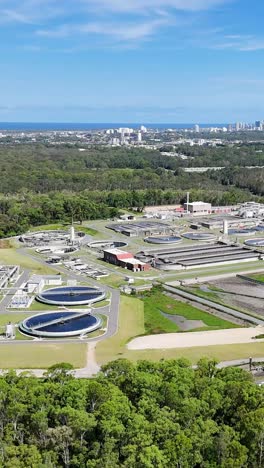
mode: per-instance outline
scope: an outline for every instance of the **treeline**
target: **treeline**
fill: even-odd
[[[247,145],[235,146],[233,147],[220,147],[178,146],[177,151],[191,157],[185,161],[177,157],[165,156],[160,152],[138,148],[133,149],[123,148],[112,148],[94,147],[82,152],[76,147],[69,147],[65,145],[57,147],[50,147],[42,145],[30,145],[0,146],[0,192],[9,194],[22,192],[28,190],[38,193],[43,193],[65,190],[79,192],[86,190],[136,190],[153,188],[160,189],[176,189],[194,187],[213,188],[213,183],[207,174],[185,174],[180,168],[196,166],[209,166],[242,167],[246,165],[264,165],[264,145]]]
[[[219,184],[228,186],[232,185],[242,189],[246,188],[250,190],[254,195],[264,196],[264,168],[253,168],[249,169],[239,168],[235,168],[231,169],[224,169],[220,171],[216,171],[215,173],[211,173],[211,178],[215,180]]]
[[[29,192],[19,197],[0,197],[0,238],[9,237],[17,235],[25,232],[31,227],[55,222],[70,223],[72,219],[81,223],[83,220],[110,219],[118,215],[118,209],[108,205],[102,201],[97,201],[90,197],[88,192],[82,196],[69,193],[62,193],[58,192],[45,195],[37,195]]]
[[[0,196],[0,238],[9,237],[25,232],[33,226],[55,223],[70,223],[72,219],[81,223],[85,220],[106,219],[112,219],[119,215],[119,209],[123,208],[141,211],[147,206],[167,204],[180,204],[186,202],[186,190],[161,190],[157,189],[141,190],[128,190],[98,191],[86,191],[78,193],[66,192],[52,192],[45,194],[37,194],[30,192],[11,196],[5,195]],[[235,204],[254,198],[246,191],[231,188],[227,190],[196,188],[198,189],[190,189],[190,201],[203,200],[211,203],[215,206]],[[211,186],[217,186],[213,180]],[[255,196],[256,201],[261,199]]]
[[[176,157],[164,156],[159,152],[137,148],[133,149],[121,148],[116,149],[96,147],[80,153],[79,148],[65,145],[57,147],[41,145],[17,145],[0,148],[0,238],[19,234],[33,226],[57,222],[68,222],[73,218],[77,221],[114,218],[118,213],[118,209],[125,208],[142,210],[147,205],[183,203],[186,199],[186,192],[190,190],[192,202],[200,199],[216,205],[228,205],[252,199],[259,201],[264,194],[263,173],[261,169],[251,170],[229,167],[222,171],[209,171],[205,173],[186,173],[180,165],[194,164],[199,165],[220,165],[225,164],[221,158],[226,157],[226,165],[240,157],[243,164],[243,152],[257,154],[262,158],[262,153],[256,153],[258,146],[244,145],[241,151],[235,148],[218,148],[182,147],[193,159],[186,161]],[[214,159],[218,155],[221,160]]]
[[[176,146],[176,151],[189,157],[188,159],[182,161],[180,165],[183,167],[234,167],[257,166],[264,166],[264,143],[245,143],[241,144],[233,143],[234,144],[213,147],[201,146],[196,145],[192,146],[188,145],[182,145]]]
[[[264,461],[263,447],[264,441],[264,390],[255,384],[249,374],[238,368],[217,369],[214,361],[201,360],[194,371],[186,360],[173,360],[156,363],[141,360],[137,365],[123,359],[103,366],[100,376],[94,379],[74,379],[71,375],[71,365],[63,364],[51,367],[42,380],[29,376],[16,376],[12,371],[0,378],[1,397],[0,402],[0,466],[4,468],[126,468],[228,468],[263,467]]]
[[[179,166],[174,158],[161,156],[161,152],[138,149],[111,149],[96,147],[80,153],[79,148],[63,146],[58,147],[47,147],[43,145],[30,146],[24,145],[11,147],[0,147],[0,193],[17,193],[26,189],[32,191],[45,193],[49,191],[68,189],[66,190],[81,191],[87,189],[107,190],[124,188],[133,184],[133,188],[147,188],[153,183],[158,184],[163,175],[154,171],[158,169],[165,169],[174,170]],[[160,186],[173,184],[173,173],[171,181],[167,180],[167,174],[164,170],[163,178],[160,182]]]

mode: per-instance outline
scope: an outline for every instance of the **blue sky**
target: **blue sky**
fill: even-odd
[[[162,0],[0,0],[0,86],[1,90],[0,121],[85,122],[212,122],[252,121],[264,118],[264,33],[263,28],[264,4],[262,0]]]

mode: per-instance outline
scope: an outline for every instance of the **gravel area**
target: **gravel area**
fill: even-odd
[[[218,288],[223,289],[223,292],[216,292],[219,297],[226,304],[240,309],[248,312],[255,313],[259,315],[264,316],[264,285],[251,283],[245,280],[238,278],[231,278],[224,280],[220,280],[210,283]]]
[[[174,323],[179,327],[180,331],[187,331],[196,329],[204,327],[206,327],[206,324],[201,320],[188,320],[184,317],[179,315],[173,315],[165,313],[161,311],[162,315]]]
[[[264,327],[258,326],[258,327],[212,331],[192,332],[182,334],[178,333],[154,335],[136,338],[129,342],[127,346],[129,350],[161,349],[184,348],[212,346],[217,345],[228,345],[255,342],[254,337],[261,334],[264,334]],[[258,342],[264,342],[264,340],[258,340]]]

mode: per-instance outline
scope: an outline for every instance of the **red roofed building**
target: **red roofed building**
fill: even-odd
[[[130,253],[119,249],[106,249],[108,250],[104,250],[104,261],[105,261],[114,265],[129,269],[129,270],[136,271],[146,271],[150,269],[150,266],[134,258],[133,254]]]

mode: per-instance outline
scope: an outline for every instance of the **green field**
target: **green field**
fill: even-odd
[[[256,274],[252,275],[248,275],[249,277],[259,281],[264,282],[264,274]]]
[[[20,322],[24,319],[30,316],[32,314],[26,313],[24,311],[21,313],[13,312],[2,314],[0,314],[0,327],[4,327],[9,321],[13,324],[16,324]]]
[[[235,328],[236,325],[218,317],[205,312],[183,302],[177,301],[163,294],[161,289],[157,288],[146,294],[144,300],[145,330],[145,334],[164,333],[176,332],[179,331],[178,326],[167,318],[163,316],[161,312],[172,315],[177,315],[182,316],[188,320],[202,320],[206,326],[198,330],[211,330],[220,329]]]
[[[87,339],[91,339],[96,338],[105,334],[107,328],[108,318],[107,316],[99,314],[96,314],[97,317],[101,318],[102,322],[101,328],[98,329],[93,332],[87,334],[86,337]]]
[[[21,253],[16,250],[17,249],[11,248],[13,249],[0,249],[0,264],[15,265],[20,265],[20,267],[32,270],[32,273],[43,274],[54,274],[54,270],[48,266],[43,265],[39,263],[35,260],[30,257],[22,255]]]
[[[215,302],[222,303],[218,296],[217,292],[221,292],[219,289],[218,291],[211,289],[211,285],[207,285],[208,289],[210,289],[210,291],[205,291],[201,289],[200,285],[191,285],[193,286],[189,286],[179,287],[179,289],[183,289],[182,290],[196,295],[202,298],[203,298],[214,301]]]
[[[44,231],[53,230],[67,230],[70,226],[70,224],[56,223],[55,224],[51,224],[35,226],[30,228],[30,232]]]
[[[247,344],[223,345],[178,349],[135,351],[127,350],[126,345],[131,338],[144,334],[144,318],[143,301],[129,297],[121,297],[119,328],[118,333],[113,337],[97,344],[96,351],[96,356],[97,362],[101,365],[119,358],[126,358],[135,361],[144,359],[148,360],[157,361],[161,359],[177,359],[183,357],[188,359],[194,364],[202,357],[215,358],[219,361],[224,361],[240,359],[246,359],[250,357],[257,358],[264,357],[264,342],[260,343],[256,342]]]
[[[44,369],[59,362],[69,362],[76,368],[81,368],[86,366],[86,360],[87,346],[85,343],[71,344],[53,344],[33,342],[24,344],[26,343],[17,344],[13,343],[0,345],[0,368],[3,369],[9,368],[30,369]]]
[[[98,231],[92,228],[85,226],[77,225],[79,226],[75,226],[77,231],[79,231],[83,232],[88,235],[92,236],[96,236],[98,233]]]
[[[185,358],[189,360],[192,364],[196,364],[201,358],[205,357],[209,359],[215,359],[220,362],[242,359],[248,359],[249,357],[258,358],[264,358],[264,342],[260,343],[241,344],[227,345],[222,345],[202,347],[198,347],[179,349],[157,350],[135,351],[130,351],[126,350],[121,357],[134,361],[143,360],[158,361],[161,359],[174,359]]]
[[[133,337],[144,334],[144,306],[143,302],[135,298],[121,296],[120,303],[119,325],[117,334],[114,336],[97,344],[96,351],[96,356],[98,363],[103,364],[122,356],[126,349],[127,342]]]
[[[24,312],[24,310],[22,313],[12,312],[4,314],[0,314],[0,334],[4,334],[5,332],[5,326],[10,322],[15,325],[19,323],[26,318],[32,315]],[[18,328],[16,328],[15,331],[16,340],[31,340],[31,338],[27,337],[19,332]]]
[[[173,315],[175,314],[183,316],[187,319],[192,320],[202,320],[207,326],[198,330],[209,330],[235,328],[236,325],[197,309],[187,304],[175,300],[166,296],[158,289],[156,289],[142,300],[134,297],[121,296],[119,323],[118,333],[113,337],[99,343],[96,348],[96,354],[98,363],[102,364],[121,357],[126,357],[130,359],[141,359],[141,355],[143,356],[145,352],[128,351],[125,346],[132,338],[145,334],[178,332],[179,327],[161,314],[160,310]],[[163,355],[163,350],[153,351],[153,356],[156,356],[159,360]],[[174,350],[168,350],[164,353],[174,353],[179,352]],[[152,351],[145,351],[151,355]]]

